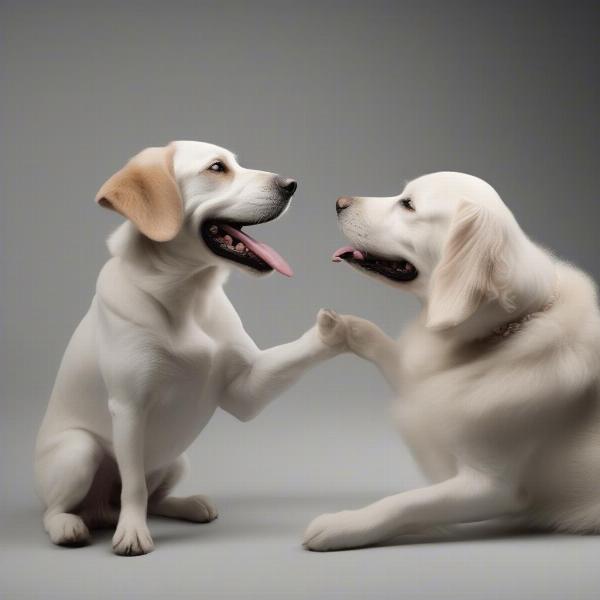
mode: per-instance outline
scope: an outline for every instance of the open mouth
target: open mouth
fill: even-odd
[[[201,225],[201,235],[210,250],[217,255],[250,268],[259,272],[268,272],[275,270],[284,275],[290,277],[294,274],[289,264],[272,248],[265,243],[257,240],[242,231],[242,227],[250,224],[210,220]]]
[[[336,251],[332,257],[332,262],[340,262],[345,261],[352,265],[383,276],[391,280],[399,282],[406,282],[414,280],[418,275],[418,271],[414,265],[408,261],[403,259],[390,259],[377,256],[354,248],[350,246],[344,246]]]

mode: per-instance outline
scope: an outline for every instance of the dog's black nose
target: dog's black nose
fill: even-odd
[[[348,197],[341,197],[337,199],[336,204],[336,211],[338,214],[343,210],[349,207],[352,203],[352,198]]]
[[[288,178],[276,177],[276,185],[282,190],[289,194],[290,196],[294,194],[297,188],[298,184],[294,179]]]

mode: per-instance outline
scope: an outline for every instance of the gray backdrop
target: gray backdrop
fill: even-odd
[[[141,148],[183,138],[212,141],[236,151],[243,165],[275,171],[299,179],[300,188],[285,218],[256,232],[286,256],[297,272],[292,281],[278,275],[258,281],[236,272],[227,289],[252,336],[264,347],[292,339],[308,328],[321,305],[369,317],[393,334],[416,312],[416,301],[328,260],[343,240],[335,225],[334,200],[340,193],[387,195],[398,193],[406,179],[434,170],[461,170],[484,177],[495,186],[531,236],[598,277],[599,27],[598,2],[377,1],[265,2],[36,2],[0,1],[1,53],[1,236],[1,518],[0,595],[34,597],[77,595],[133,597],[134,593],[254,596],[359,597],[591,597],[598,584],[599,541],[593,538],[555,537],[500,538],[385,548],[321,555],[304,552],[298,544],[307,521],[321,512],[353,507],[420,483],[420,478],[387,417],[388,391],[373,368],[348,356],[319,367],[252,422],[244,425],[218,413],[191,449],[193,469],[182,490],[213,494],[222,512],[215,524],[198,526],[153,520],[157,550],[149,556],[127,560],[110,555],[110,533],[97,535],[93,546],[75,551],[51,548],[43,532],[32,483],[32,446],[64,347],[90,301],[98,271],[107,256],[105,240],[120,218],[95,206],[92,199],[104,179]]]

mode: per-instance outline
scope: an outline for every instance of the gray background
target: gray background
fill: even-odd
[[[1,236],[1,484],[0,595],[9,597],[176,595],[272,597],[517,598],[533,597],[592,598],[600,585],[598,539],[563,536],[503,537],[389,547],[322,555],[304,552],[298,544],[307,521],[321,512],[353,507],[418,484],[422,481],[387,417],[388,391],[372,367],[348,356],[319,367],[248,425],[218,413],[191,449],[193,471],[181,490],[213,494],[222,517],[207,527],[152,520],[157,550],[144,558],[120,559],[110,554],[110,533],[98,534],[92,546],[74,551],[52,548],[43,533],[31,473],[33,443],[64,347],[90,301],[99,268],[107,257],[104,240],[120,218],[95,206],[92,199],[103,180],[140,148],[182,138],[212,141],[238,152],[242,164],[297,177],[301,188],[285,218],[256,232],[289,259],[297,274],[292,281],[277,275],[258,281],[236,272],[227,288],[251,335],[264,347],[292,339],[309,327],[321,305],[366,316],[393,334],[416,312],[416,301],[329,262],[330,253],[343,242],[336,226],[333,200],[342,193],[385,195],[398,193],[406,179],[440,169],[463,170],[492,182],[531,236],[598,277],[599,29],[598,2],[373,1],[365,2],[1,2]]]

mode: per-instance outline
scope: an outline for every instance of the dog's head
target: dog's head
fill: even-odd
[[[520,230],[514,218],[493,188],[481,179],[461,173],[441,172],[423,176],[408,183],[400,195],[391,197],[342,197],[337,200],[336,208],[341,229],[352,245],[341,248],[332,256],[334,261],[345,261],[360,270],[395,285],[415,292],[427,304],[427,327],[439,330],[456,326],[471,316],[484,301],[496,299],[509,309],[511,299],[506,292],[511,262],[508,255],[520,239]]]
[[[164,147],[147,148],[132,158],[125,166],[106,181],[98,192],[96,200],[100,205],[118,212],[130,220],[144,236],[156,242],[176,244],[179,250],[184,250],[187,258],[207,264],[234,263],[255,274],[266,273],[276,270],[288,276],[292,276],[292,270],[283,258],[273,249],[242,231],[242,227],[274,220],[286,210],[297,187],[296,181],[267,172],[242,168],[230,151],[211,144],[192,141],[175,141]]]

